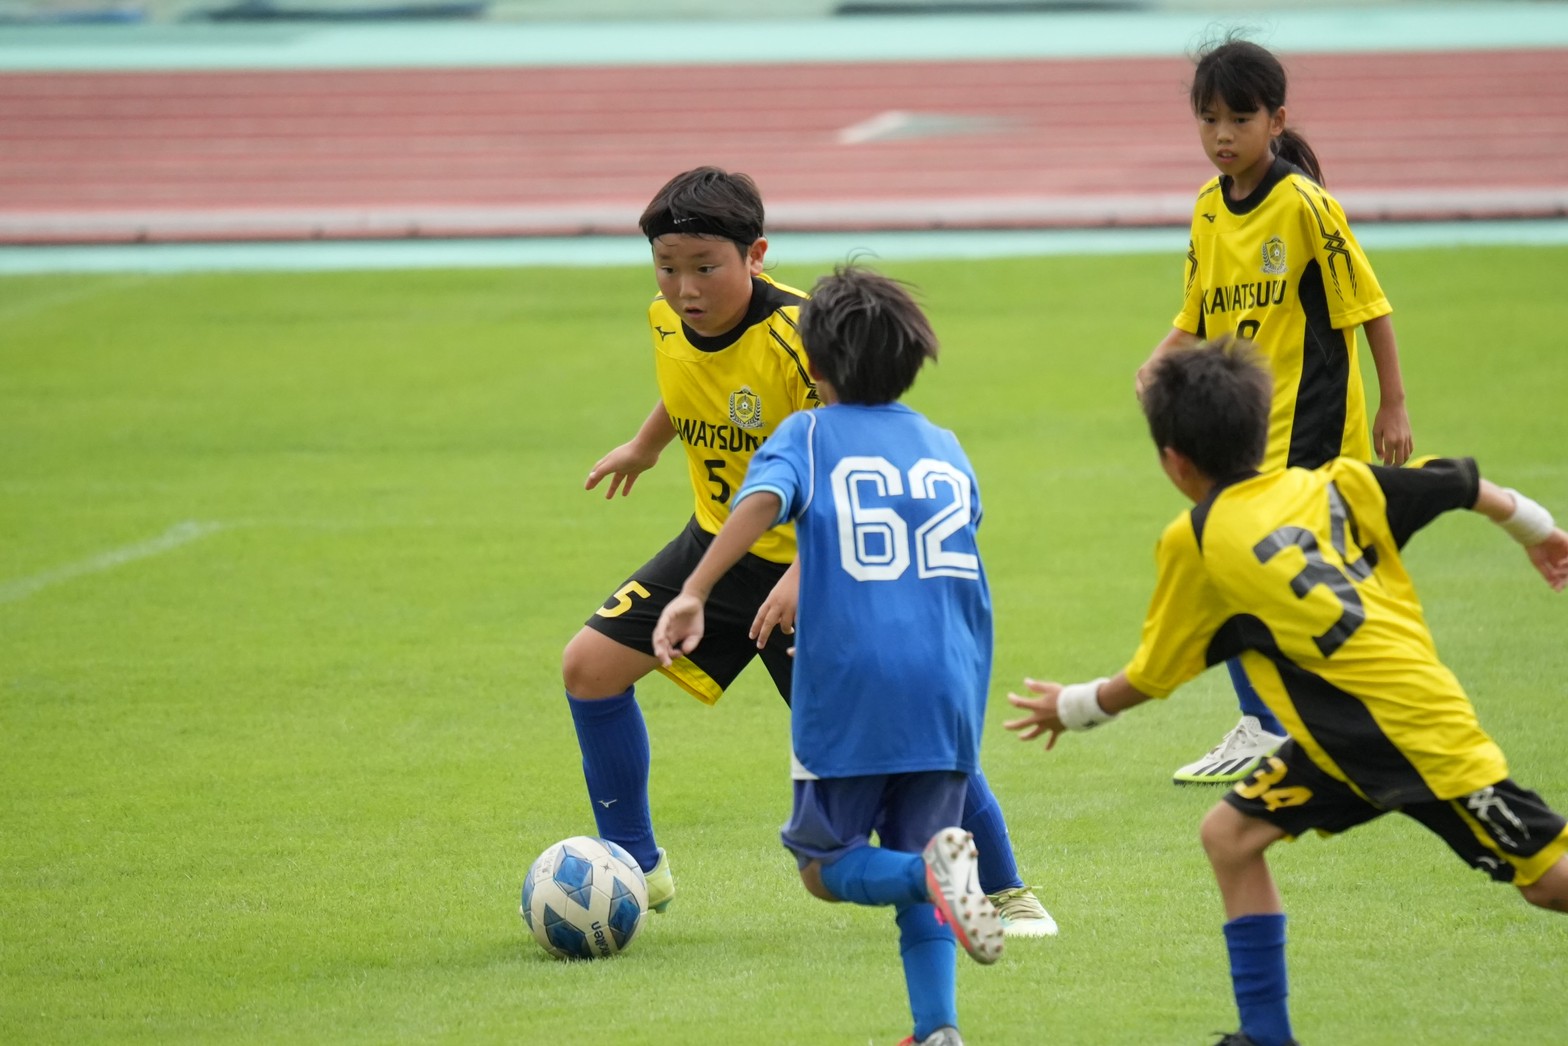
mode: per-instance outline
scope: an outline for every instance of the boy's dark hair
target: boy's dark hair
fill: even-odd
[[[817,372],[833,389],[840,402],[873,405],[895,402],[912,386],[926,358],[937,358],[939,344],[925,314],[900,282],[854,264],[837,267],[832,274],[820,277],[800,311],[799,326],[802,343]]]
[[[1264,458],[1273,392],[1272,377],[1252,342],[1227,335],[1190,348],[1170,352],[1156,361],[1142,394],[1142,405],[1156,447],[1176,449],[1212,480],[1223,481],[1253,472]]]
[[[1232,31],[1223,38],[1204,45],[1195,56],[1196,67],[1190,89],[1190,103],[1194,113],[1200,113],[1218,99],[1235,112],[1249,112],[1262,108],[1272,114],[1286,104],[1287,76],[1283,65],[1272,52]],[[1314,151],[1299,132],[1286,127],[1275,143],[1276,155],[1303,169],[1319,185],[1326,185],[1320,163]]]
[[[751,176],[710,166],[704,166],[683,172],[670,179],[654,196],[639,219],[640,228],[651,242],[661,236],[675,234],[707,236],[729,240],[737,245],[743,254],[764,234],[764,205],[759,191]]]

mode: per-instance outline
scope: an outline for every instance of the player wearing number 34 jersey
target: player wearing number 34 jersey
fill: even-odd
[[[1462,686],[1439,657],[1400,551],[1415,533],[1445,511],[1468,508],[1495,521],[1524,547],[1531,564],[1556,591],[1568,586],[1568,537],[1542,505],[1482,478],[1470,459],[1432,459],[1410,468],[1388,468],[1340,457],[1315,470],[1255,471],[1265,445],[1270,377],[1249,345],[1225,340],[1163,355],[1150,370],[1142,404],[1166,475],[1195,505],[1167,526],[1157,546],[1158,578],[1135,656],[1116,677],[1068,686],[1027,679],[1032,696],[1008,695],[1028,715],[1005,724],[1025,738],[1099,726],[1151,698],[1163,698],[1208,666],[1237,657],[1290,736],[1208,814],[1200,834],[1226,909],[1224,932],[1242,1029],[1225,1044],[1293,1045],[1285,963],[1285,915],[1264,852],[1280,840],[1343,832],[1397,811],[1438,835],[1460,858],[1543,908],[1568,913],[1568,820],[1514,779],[1500,749],[1482,728]],[[1543,636],[1560,634],[1560,624],[1543,621]]]

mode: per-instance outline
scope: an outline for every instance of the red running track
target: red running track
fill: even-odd
[[[774,229],[1091,226],[1186,223],[1195,189],[1210,175],[1186,104],[1185,58],[425,70],[0,74],[0,243],[41,243],[601,233],[630,233],[646,199],[670,174],[705,162],[746,171],[763,187]],[[1324,163],[1328,184],[1356,218],[1536,217],[1568,215],[1568,51],[1536,51],[1292,55],[1290,122],[1308,136]]]

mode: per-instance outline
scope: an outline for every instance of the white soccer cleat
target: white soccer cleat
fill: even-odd
[[[645,873],[649,909],[662,914],[667,911],[675,895],[675,886],[668,857],[664,849],[661,847],[657,849],[658,859],[654,869]]]
[[[1012,938],[1035,938],[1057,936],[1058,925],[1032,890],[1027,885],[987,895],[999,913],[1004,934]]]
[[[1002,953],[1004,936],[1000,917],[995,906],[978,885],[978,853],[970,833],[956,827],[941,829],[931,840],[923,852],[930,898],[960,946],[975,960],[983,964],[995,963]]]
[[[1263,729],[1255,716],[1243,716],[1237,724],[1212,748],[1200,759],[1179,768],[1172,776],[1175,783],[1205,783],[1228,784],[1242,780],[1256,768],[1262,758],[1273,753],[1287,740],[1286,736],[1273,734]]]

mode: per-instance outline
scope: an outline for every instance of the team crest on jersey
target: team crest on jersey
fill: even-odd
[[[1264,243],[1262,250],[1262,273],[1269,275],[1284,275],[1288,270],[1285,245],[1280,237],[1272,237]]]
[[[729,395],[729,416],[733,424],[742,429],[757,429],[763,425],[761,397],[748,386],[744,386]]]

